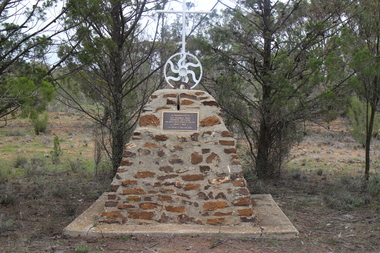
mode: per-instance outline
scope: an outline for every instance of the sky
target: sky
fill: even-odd
[[[186,0],[186,2],[190,2],[194,3],[195,7],[191,10],[198,11],[210,11],[213,7],[218,1],[219,0]],[[170,6],[169,9],[172,8],[175,10],[180,10],[182,5],[182,0],[171,0],[173,1],[169,1]],[[222,0],[220,1],[229,6],[234,7],[236,2],[240,1],[238,0]],[[222,4],[219,3],[217,7],[219,8],[223,7]]]

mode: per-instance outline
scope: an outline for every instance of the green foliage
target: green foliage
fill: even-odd
[[[367,105],[359,100],[359,99],[354,97],[351,99],[351,103],[348,111],[348,115],[353,129],[351,132],[352,136],[364,146],[365,146],[366,142],[366,131],[370,113],[370,110],[367,114]],[[378,116],[376,115],[374,123],[374,133],[376,133],[379,128],[380,124],[380,120]]]
[[[301,139],[300,125],[306,120],[314,120],[323,117],[329,122],[338,115],[335,110],[344,96],[340,94],[345,73],[339,64],[343,61],[337,61],[339,54],[333,54],[328,58],[330,51],[328,39],[338,33],[335,17],[322,11],[317,14],[310,10],[324,10],[331,7],[339,13],[338,6],[327,6],[317,1],[307,1],[282,3],[265,0],[258,4],[253,1],[242,2],[239,8],[225,10],[216,22],[218,24],[210,29],[210,41],[208,46],[203,43],[197,42],[209,53],[205,60],[205,73],[209,73],[209,79],[214,82],[206,87],[214,91],[218,101],[227,113],[227,121],[230,128],[242,134],[249,145],[250,159],[256,173],[262,179],[278,177],[284,160],[293,144]]]
[[[0,234],[1,234],[12,228],[14,225],[14,221],[11,219],[6,218],[5,215],[0,215]]]
[[[369,180],[368,185],[368,190],[370,195],[374,197],[376,197],[380,196],[380,175],[375,175]]]
[[[34,129],[36,135],[39,135],[41,133],[45,133],[47,129],[49,121],[49,118],[47,113],[44,113],[40,119],[40,116],[42,115],[37,115],[30,118],[32,119],[30,119],[33,125]]]
[[[335,181],[331,182],[324,190],[322,194],[323,201],[328,207],[339,210],[350,210],[364,206],[366,204],[366,199],[362,192],[363,186],[363,182],[362,178],[357,178],[348,176],[344,176]]]
[[[51,159],[53,164],[59,164],[60,162],[60,157],[63,153],[62,149],[61,151],[60,141],[58,137],[59,136],[55,136],[53,142],[53,151],[49,152],[51,153]]]
[[[14,162],[14,168],[25,168],[26,164],[27,166],[28,161],[26,157],[21,156],[17,156]]]
[[[90,252],[90,246],[88,245],[82,244],[80,244],[75,247],[75,252],[78,253],[86,253]]]

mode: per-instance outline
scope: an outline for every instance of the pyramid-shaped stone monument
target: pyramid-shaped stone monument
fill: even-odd
[[[154,92],[138,120],[138,124],[129,143],[125,147],[121,164],[111,184],[110,191],[105,193],[89,208],[64,229],[64,234],[71,236],[112,236],[136,234],[151,234],[222,235],[230,237],[262,237],[289,238],[297,236],[298,232],[281,210],[269,194],[251,195],[248,189],[236,151],[236,141],[224,125],[219,105],[207,92],[196,90],[167,89]]]
[[[155,91],[146,105],[131,139],[131,143],[126,144],[121,164],[111,185],[111,191],[108,195],[102,212],[99,218],[99,222],[109,224],[113,223],[122,224],[151,225],[164,223],[175,224],[184,224],[237,225],[246,223],[251,226],[255,221],[255,213],[245,179],[236,152],[236,141],[226,127],[221,116],[221,110],[214,98],[206,92],[198,90],[184,90],[171,89]]]

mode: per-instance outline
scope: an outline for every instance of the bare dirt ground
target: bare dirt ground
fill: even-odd
[[[210,236],[184,236],[178,235],[156,236],[144,235],[107,238],[71,238],[62,235],[62,229],[91,205],[100,194],[108,189],[109,179],[94,174],[88,162],[93,160],[93,141],[91,125],[83,116],[76,114],[52,113],[50,117],[49,134],[35,135],[30,124],[24,120],[13,121],[0,132],[0,252],[189,252],[380,252],[380,206],[377,191],[380,183],[373,182],[370,195],[363,187],[360,178],[363,174],[364,149],[351,138],[346,128],[346,122],[334,122],[330,130],[317,126],[306,126],[307,134],[302,142],[294,148],[280,180],[264,182],[248,179],[251,184],[253,193],[270,193],[300,233],[298,238],[291,239],[251,238],[235,239],[227,238],[222,235]],[[53,147],[52,140],[55,135],[60,137],[63,154],[59,165],[50,165],[49,155]],[[378,142],[373,147],[373,176],[378,178]],[[29,161],[26,165],[15,168],[15,160],[24,157]]]

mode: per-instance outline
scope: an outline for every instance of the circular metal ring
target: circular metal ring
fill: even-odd
[[[189,53],[177,53],[170,57],[167,61],[164,68],[164,74],[166,82],[173,88],[181,88],[181,86],[185,86],[189,89],[192,89],[198,85],[201,79],[203,71],[202,66],[200,62],[197,57]]]

